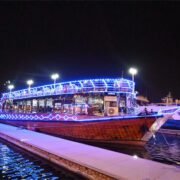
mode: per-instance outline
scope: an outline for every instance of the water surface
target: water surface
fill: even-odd
[[[46,180],[77,180],[86,179],[79,175],[75,174],[46,161],[35,155],[29,153],[13,145],[11,145],[3,140],[0,139],[0,179],[3,180],[11,179],[16,180],[22,179],[31,180],[37,180],[41,179]]]
[[[108,149],[113,151],[122,153],[130,155],[135,155],[142,158],[160,162],[167,164],[176,165],[180,166],[180,136],[174,135],[165,134],[161,133],[156,133],[156,135],[149,140],[145,146],[146,147],[139,147],[119,145],[113,145],[109,146],[96,143],[90,144],[89,142],[88,144],[98,147],[105,148],[103,149]]]

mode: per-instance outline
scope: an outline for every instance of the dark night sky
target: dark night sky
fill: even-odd
[[[131,78],[127,71],[130,66],[136,66],[139,70],[139,74],[135,77],[136,83],[136,88],[141,94],[146,95],[153,101],[158,101],[170,91],[175,98],[180,98],[180,67],[179,63],[180,55],[180,3],[170,2],[106,2],[87,2],[83,1],[77,2],[49,2],[51,1],[37,2],[0,2],[0,58],[1,62],[0,67],[0,88],[2,92],[6,90],[3,85],[6,80],[11,80],[15,85],[17,89],[25,87],[25,81],[29,78],[33,78],[36,86],[45,83],[51,83],[50,75],[53,71],[61,74],[61,81],[90,78],[103,77],[120,77],[123,70],[125,78]]]

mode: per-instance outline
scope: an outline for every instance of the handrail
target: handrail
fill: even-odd
[[[34,87],[29,89],[24,89],[7,93],[3,93],[2,100],[5,99],[19,99],[35,97],[42,96],[54,95],[67,94],[81,93],[100,92],[105,92],[110,91],[108,92],[123,93],[134,93],[134,89],[135,83],[132,81],[122,78],[115,78],[111,79],[95,79],[81,80],[64,82],[60,83],[52,84],[41,86]],[[118,83],[118,86],[115,85]]]

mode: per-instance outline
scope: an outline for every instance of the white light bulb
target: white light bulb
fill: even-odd
[[[57,74],[52,74],[51,77],[54,81],[55,80],[59,78],[59,74],[55,73]]]
[[[28,80],[27,83],[29,86],[33,84],[35,82],[32,80]]]
[[[10,90],[14,89],[14,85],[10,84],[9,86],[8,84],[8,89]]]
[[[136,71],[138,70],[134,68],[130,68],[129,71],[130,74],[135,75],[136,75],[138,71]]]

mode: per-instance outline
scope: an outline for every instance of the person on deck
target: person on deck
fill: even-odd
[[[146,107],[145,107],[144,111],[145,115],[148,115],[149,113]]]

